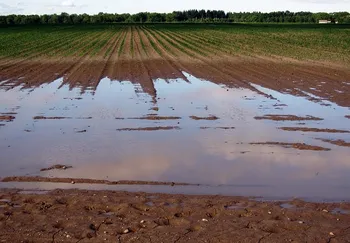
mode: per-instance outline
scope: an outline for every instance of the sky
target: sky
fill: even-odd
[[[173,1],[165,0],[79,0],[0,0],[0,15],[17,14],[48,14],[65,12],[70,13],[80,13],[97,14],[98,12],[117,13],[157,12],[171,12],[177,10],[202,9],[221,10],[234,12],[249,11],[259,11],[264,12],[279,11],[283,11],[287,10],[292,11],[330,12],[342,11],[346,11],[350,12],[350,0],[264,0],[203,0],[199,1],[193,0],[177,0]]]

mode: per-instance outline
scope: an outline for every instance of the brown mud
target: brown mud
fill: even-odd
[[[50,117],[40,116],[36,116],[32,118],[35,120],[57,120],[68,119],[72,119],[72,117]]]
[[[270,201],[262,202],[242,197],[208,196],[198,196],[99,191],[71,190],[57,190],[46,193],[38,191],[0,190],[0,241],[5,242],[109,242],[254,242],[350,242],[350,230],[349,226],[350,216],[347,212],[350,208],[350,203],[314,203],[295,200],[288,202]]]
[[[84,184],[98,184],[115,185],[119,184],[120,185],[169,185],[174,186],[197,185],[199,184],[179,183],[172,182],[150,181],[146,181],[124,180],[117,181],[101,180],[92,179],[78,178],[60,178],[44,177],[34,176],[36,177],[24,176],[14,176],[12,177],[6,177],[1,180],[1,182],[42,182],[61,183]],[[40,170],[43,171],[51,170],[49,167],[48,169]]]
[[[149,115],[147,116],[142,117],[128,118],[128,119],[145,120],[177,120],[181,119],[181,117],[173,116],[163,116],[153,115]]]
[[[64,170],[69,169],[74,167],[65,165],[58,164],[56,165],[54,165],[50,167],[41,169],[40,171],[44,171],[55,170]]]
[[[257,120],[266,120],[283,121],[319,121],[324,119],[312,116],[301,117],[293,115],[277,115],[267,114],[269,115],[259,116],[253,117]]]
[[[334,145],[346,147],[350,147],[350,142],[346,142],[346,141],[340,139],[338,140],[322,139],[318,139],[324,142],[330,143]]]
[[[212,115],[211,116],[205,117],[191,116],[190,117],[191,119],[196,120],[216,120],[220,119],[219,117]]]
[[[346,130],[330,129],[321,129],[317,128],[299,127],[279,127],[279,129],[286,131],[294,131],[311,132],[316,132],[333,133],[350,133],[350,131]]]
[[[235,127],[201,127],[199,128],[204,130],[209,129],[215,129],[230,130],[235,129]]]
[[[132,128],[127,128],[117,129],[117,131],[157,131],[174,130],[178,130],[181,128],[177,126],[158,126],[156,127],[148,127]]]
[[[304,150],[319,151],[330,151],[331,149],[318,146],[310,145],[303,143],[293,143],[275,142],[255,142],[253,143],[249,143],[252,145],[272,145],[281,146],[287,148],[292,148],[300,150]]]
[[[14,116],[6,115],[0,115],[0,121],[3,121],[8,122],[13,120],[16,118]]]

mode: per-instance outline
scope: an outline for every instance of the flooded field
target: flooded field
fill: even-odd
[[[135,191],[165,192],[199,194],[216,194],[273,197],[300,197],[312,199],[350,199],[347,193],[350,187],[350,152],[349,145],[350,139],[349,108],[300,90],[304,95],[297,96],[287,92],[280,92],[252,83],[251,89],[235,87],[198,78],[186,72],[181,72],[184,78],[152,80],[152,93],[140,83],[103,78],[95,89],[71,87],[62,78],[33,88],[25,88],[21,85],[11,88],[4,86],[0,89],[0,102],[1,122],[0,132],[1,168],[2,187],[25,186],[19,182],[30,182],[32,188],[49,189],[56,185],[36,183],[40,181],[63,182],[92,183],[86,188],[118,188]],[[38,180],[37,176],[47,178]]]
[[[23,26],[0,28],[0,242],[170,242],[242,242],[349,242],[350,196],[350,44],[348,25],[188,24],[116,24],[93,25]]]

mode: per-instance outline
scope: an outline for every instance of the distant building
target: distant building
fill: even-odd
[[[332,22],[329,20],[319,20],[319,24],[329,24]]]
[[[324,20],[319,20],[319,24],[329,24],[333,23],[338,24],[338,21]]]

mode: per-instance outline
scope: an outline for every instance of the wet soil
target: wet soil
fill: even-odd
[[[39,171],[43,171],[56,170],[64,170],[69,169],[74,167],[65,165],[56,164],[58,165],[54,165],[50,167],[46,168],[43,168]]]
[[[220,119],[219,117],[212,115],[211,115],[207,117],[192,116],[190,116],[191,119],[196,120],[216,120]]]
[[[173,116],[165,116],[151,115],[147,115],[149,116],[142,117],[128,118],[128,119],[145,120],[177,120],[181,119],[181,117]]]
[[[315,132],[332,133],[350,133],[350,131],[346,130],[330,129],[321,129],[317,128],[299,127],[280,127],[279,129],[287,131],[294,131],[311,132]]]
[[[275,201],[261,202],[247,198],[237,197],[211,196],[193,196],[102,191],[56,190],[47,193],[13,190],[1,190],[0,195],[0,240],[6,242],[178,242],[304,242],[350,242],[349,214],[330,213],[341,208],[343,212],[350,209],[349,203],[312,203],[296,200],[288,202],[296,208],[284,208],[280,205],[288,203]]]
[[[8,122],[13,120],[16,118],[14,116],[6,115],[0,115],[0,121],[3,121]]]
[[[256,116],[255,119],[258,120],[266,120],[283,121],[319,121],[324,119],[312,116],[301,117],[293,115],[277,115],[267,114],[269,115],[260,116]]]
[[[177,126],[168,126],[160,127],[162,126],[158,126],[156,127],[148,127],[132,128],[125,128],[117,129],[117,131],[159,131],[174,130],[178,130],[181,128]]]
[[[330,143],[334,145],[346,147],[350,147],[350,142],[346,142],[346,141],[340,139],[336,140],[324,139],[318,139],[324,142]]]
[[[35,120],[57,120],[68,119],[72,119],[72,117],[50,117],[40,116],[36,116],[32,118]]]
[[[173,186],[178,185],[176,186],[193,185],[199,185],[197,184],[193,184],[177,182],[173,182],[151,181],[147,181],[125,180],[114,181],[104,180],[89,179],[81,178],[59,178],[47,177],[43,177],[35,176],[37,177],[23,176],[16,176],[12,177],[7,177],[2,179],[1,182],[46,182],[61,183],[84,184],[92,184],[121,185],[169,185]],[[40,170],[42,171],[53,170],[49,168],[50,169]]]
[[[331,151],[329,150],[331,149],[318,146],[310,145],[303,143],[293,143],[275,142],[267,142],[257,143],[253,142],[255,143],[249,143],[252,145],[272,145],[281,146],[287,148],[292,148],[300,150],[304,150],[321,151]]]
[[[217,129],[228,130],[235,129],[235,127],[201,127],[199,128],[204,130],[209,129]]]

